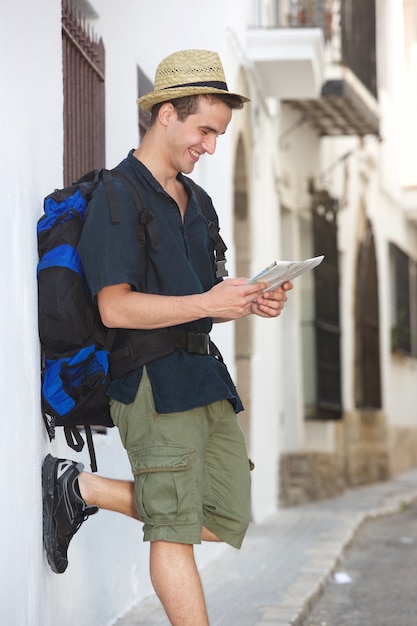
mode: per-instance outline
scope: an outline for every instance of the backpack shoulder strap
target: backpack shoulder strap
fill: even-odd
[[[146,268],[147,259],[145,243],[146,239],[146,231],[148,230],[150,240],[153,246],[158,245],[158,241],[156,225],[153,221],[154,217],[145,207],[137,184],[134,180],[128,173],[117,168],[113,168],[111,174],[122,180],[130,190],[135,201],[138,212],[138,232],[137,236],[138,240],[140,267]],[[141,289],[146,292],[146,271],[142,271]]]
[[[196,184],[194,180],[188,177],[185,177],[187,181],[195,192],[200,207],[203,215],[206,217],[210,232],[210,236],[213,242],[215,251],[216,269],[216,277],[224,277],[228,276],[228,272],[225,266],[226,264],[226,259],[225,254],[227,247],[224,241],[220,235],[220,228],[217,224],[207,218],[204,199],[200,187]]]
[[[112,174],[109,170],[103,169],[101,172],[101,178],[103,182],[106,192],[108,200],[111,222],[114,223],[120,223],[120,213],[116,191],[114,186]]]

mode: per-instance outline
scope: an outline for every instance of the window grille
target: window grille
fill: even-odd
[[[377,97],[376,54],[376,13],[375,0],[343,0],[341,4],[342,50],[342,62],[351,69],[375,98]]]
[[[105,52],[102,38],[98,42],[80,16],[76,14],[69,0],[62,0],[62,35],[64,98],[64,185],[71,184],[89,170],[105,166],[105,94],[104,90]]]

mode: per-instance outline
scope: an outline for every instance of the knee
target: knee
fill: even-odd
[[[164,579],[166,573],[173,567],[175,569],[180,566],[184,567],[188,563],[194,563],[194,548],[193,544],[184,544],[160,540],[151,542],[150,553],[150,573],[153,584],[157,583],[161,575]]]

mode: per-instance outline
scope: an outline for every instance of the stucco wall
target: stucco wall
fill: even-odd
[[[1,564],[0,568],[1,612],[4,623],[20,625],[43,623],[44,597],[38,585],[44,574],[41,534],[40,466],[46,443],[39,410],[39,352],[37,336],[37,301],[35,271],[37,258],[35,230],[37,218],[41,215],[40,201],[44,191],[62,180],[62,162],[55,156],[62,153],[62,108],[60,32],[56,27],[60,20],[60,5],[43,0],[35,4],[18,0],[2,4],[0,24],[0,55],[1,63],[0,118],[2,128],[0,146],[0,198],[2,221],[0,234],[1,281],[0,285],[1,371],[0,377],[2,404],[0,427],[0,451],[1,457],[0,490],[2,501],[2,514],[0,520]]]

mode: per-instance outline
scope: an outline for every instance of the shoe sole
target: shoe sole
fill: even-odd
[[[45,459],[42,468],[43,515],[43,542],[48,562],[52,570],[58,574],[63,573],[66,569],[68,564],[68,560],[63,558],[55,549],[56,537],[56,528],[53,515],[54,505],[55,475],[55,466],[56,462],[52,456],[48,454]]]

